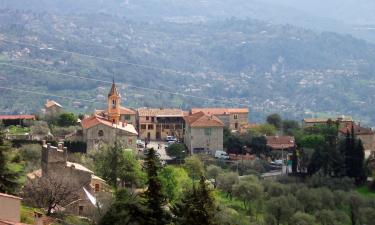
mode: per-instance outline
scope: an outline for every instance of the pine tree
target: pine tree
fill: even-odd
[[[157,225],[163,225],[168,223],[170,217],[164,208],[166,201],[166,196],[164,196],[162,189],[162,185],[160,180],[158,176],[158,172],[160,169],[160,162],[158,158],[154,149],[149,149],[145,161],[145,167],[147,175],[148,180],[147,184],[148,186],[147,190],[144,195],[145,199],[145,205],[149,211],[148,220],[148,224]]]
[[[116,199],[104,216],[100,219],[99,225],[141,225],[146,224],[147,219],[146,216],[146,210],[144,206],[140,202],[139,198],[136,196],[130,195],[126,189],[122,189],[116,192]]]
[[[218,224],[215,218],[216,208],[214,199],[211,192],[205,183],[205,179],[202,175],[198,189],[194,185],[192,190],[187,192],[180,202],[175,204],[175,205],[172,209],[173,214],[176,216],[174,220],[175,223],[181,225],[202,224],[209,225],[213,225]]]
[[[4,193],[15,194],[20,185],[20,181],[19,181],[22,174],[22,166],[19,164],[14,163],[11,158],[9,152],[11,148],[5,141],[4,134],[0,129],[0,192]]]

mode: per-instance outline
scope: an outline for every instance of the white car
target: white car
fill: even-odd
[[[145,142],[141,140],[138,139],[136,142],[137,143],[137,147],[141,148],[145,148]]]
[[[216,151],[215,154],[215,158],[228,160],[229,159],[229,155],[224,151]]]
[[[173,136],[167,136],[166,138],[166,142],[171,142],[169,141],[177,142],[177,138]]]

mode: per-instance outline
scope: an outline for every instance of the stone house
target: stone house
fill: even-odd
[[[335,124],[336,122],[339,126],[339,128],[341,128],[345,127],[353,122],[353,120],[351,117],[341,116],[340,117],[334,118],[305,118],[302,122],[302,126],[303,128],[310,127],[317,125],[327,125],[330,120]]]
[[[20,223],[20,214],[21,198],[15,196],[2,193],[0,193],[0,225],[22,225],[22,223]]]
[[[199,112],[203,112],[208,115],[213,115],[220,119],[224,124],[225,126],[226,127],[233,131],[239,131],[241,127],[242,126],[247,125],[249,122],[249,109],[247,108],[195,108],[191,109],[191,114],[193,114]]]
[[[42,151],[41,169],[32,172],[27,175],[28,181],[45,177],[61,178],[68,182],[65,184],[73,186],[72,190],[76,190],[77,199],[71,203],[59,207],[64,209],[67,212],[75,215],[90,216],[96,211],[96,206],[92,202],[91,196],[96,197],[101,194],[109,193],[109,186],[102,179],[97,176],[90,170],[80,164],[67,161],[67,148],[60,142],[57,148],[44,141]]]
[[[152,108],[141,108],[137,110],[138,118],[138,126],[139,136],[141,139],[156,140],[160,140],[164,139],[168,136],[173,136],[179,139],[183,139],[184,119],[184,112],[180,109],[174,109]]]
[[[224,123],[220,119],[213,115],[208,115],[203,112],[198,112],[193,114],[186,116],[184,118],[186,125],[184,139],[186,145],[191,154],[204,153],[210,154],[214,154],[218,150],[223,151],[223,135]]]
[[[47,119],[48,118],[55,118],[59,116],[59,115],[63,113],[63,108],[60,104],[55,101],[51,100],[47,100],[45,104],[44,112]]]
[[[339,137],[344,138],[345,138],[348,133],[351,134],[351,133],[353,129],[355,137],[361,140],[363,144],[363,146],[365,150],[365,154],[366,158],[375,153],[375,132],[370,128],[363,127],[359,124],[357,124],[353,122],[354,123],[349,124],[345,127],[340,128],[339,131]]]
[[[91,116],[82,120],[81,123],[82,129],[83,141],[87,143],[87,151],[91,151],[99,148],[103,144],[111,145],[116,141],[120,141],[125,147],[134,150],[138,149],[136,143],[138,133],[134,126],[136,124],[135,111],[121,106],[121,97],[118,91],[115,83],[113,83],[108,95],[107,106],[107,110],[103,110],[97,111]]]

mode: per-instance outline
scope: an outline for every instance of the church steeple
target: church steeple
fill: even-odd
[[[110,120],[114,123],[118,124],[118,123],[120,119],[120,103],[121,97],[118,91],[115,83],[113,78],[113,82],[109,93],[108,94],[108,114],[109,120]]]

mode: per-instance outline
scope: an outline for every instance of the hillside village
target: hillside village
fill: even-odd
[[[30,148],[35,148],[35,163],[24,162],[31,167],[25,175],[26,182],[22,186],[21,196],[12,196],[7,192],[0,194],[0,199],[10,204],[1,204],[0,224],[18,224],[26,221],[25,217],[29,214],[28,224],[49,224],[63,222],[64,219],[54,217],[56,213],[87,218],[91,221],[99,221],[98,206],[112,200],[113,191],[120,187],[142,193],[145,187],[144,178],[139,177],[139,163],[146,163],[152,153],[164,167],[178,169],[180,164],[203,163],[210,182],[221,191],[231,193],[225,182],[233,183],[235,189],[236,179],[225,181],[225,169],[242,176],[255,175],[262,181],[273,180],[293,176],[310,176],[320,171],[336,179],[346,176],[352,177],[357,184],[370,184],[374,181],[367,172],[368,179],[336,164],[331,164],[332,157],[342,158],[343,162],[349,160],[336,151],[345,151],[345,147],[341,148],[342,143],[358,139],[353,146],[360,154],[369,170],[373,170],[375,166],[375,132],[370,128],[363,127],[350,117],[340,116],[336,118],[306,118],[302,121],[283,120],[278,114],[269,115],[265,124],[250,124],[251,113],[248,108],[193,108],[187,112],[176,108],[128,108],[122,105],[121,96],[114,81],[107,95],[107,109],[96,109],[91,115],[76,115],[65,111],[64,107],[55,100],[47,100],[40,115],[0,115],[0,119],[4,132],[2,143],[10,142],[12,147],[26,152]],[[130,176],[117,175],[113,179],[109,168],[113,166],[113,159],[105,166],[106,157],[117,153],[110,151],[121,151],[134,161],[126,161],[119,173],[135,173]],[[48,196],[56,200],[46,204],[42,199],[43,193],[54,193],[58,192],[60,199],[56,196]],[[22,205],[35,206],[44,210],[34,209],[25,213]],[[223,171],[223,177],[211,174],[213,169]],[[164,182],[170,182],[171,177],[167,177]],[[248,210],[244,201],[244,212]],[[324,153],[326,144],[328,152]],[[238,199],[244,198],[236,195]]]

